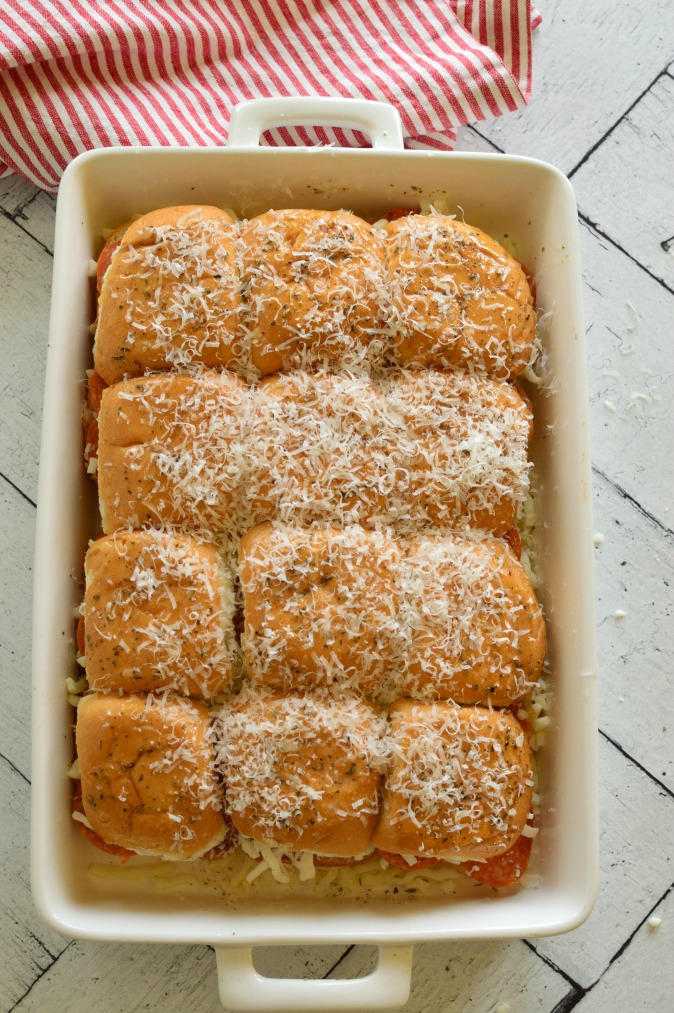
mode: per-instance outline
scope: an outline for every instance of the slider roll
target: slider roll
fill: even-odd
[[[240,509],[243,477],[249,456],[245,441],[244,421],[248,414],[249,389],[243,381],[232,374],[208,372],[198,376],[168,373],[125,380],[103,391],[99,421],[98,472],[99,505],[105,534],[127,526],[137,528],[167,524],[218,534],[231,529],[235,513]]]
[[[245,632],[245,658],[254,683],[283,691],[331,686],[375,696],[401,647],[397,613],[400,551],[391,537],[361,528],[301,530],[264,524],[245,534],[240,545],[240,573],[244,596]]]
[[[242,230],[242,275],[247,312],[245,316],[252,366],[264,375],[288,369],[353,368],[368,359],[380,359],[384,345],[384,276],[381,250],[371,225],[347,211],[273,210],[249,221]]]
[[[388,223],[385,229],[386,266],[390,295],[390,322],[394,334],[394,357],[399,364],[415,367],[462,368],[504,379],[516,377],[531,360],[534,347],[536,315],[531,291],[522,266],[499,244],[480,229],[450,217],[411,215]]]
[[[97,373],[108,383],[113,383],[128,375],[137,375],[148,370],[174,369],[196,364],[211,367],[230,365],[241,357],[239,329],[242,302],[236,248],[236,231],[230,216],[217,208],[204,206],[182,206],[158,210],[143,216],[127,228],[105,274],[99,299],[99,309],[94,348],[94,362]]]
[[[377,382],[362,377],[296,374],[268,378],[254,390],[233,374],[207,372],[201,375],[162,374],[123,381],[103,391],[100,410],[97,475],[104,532],[109,533],[123,526],[142,527],[164,523],[208,531],[214,536],[241,533],[257,521],[272,520],[295,524],[390,526],[400,534],[435,527],[480,528],[500,535],[512,527],[528,486],[527,446],[531,431],[531,410],[514,386],[464,374],[395,373]]]
[[[91,827],[105,842],[143,855],[160,857],[167,860],[187,860],[199,857],[224,840],[226,831],[222,808],[222,793],[214,773],[214,754],[209,713],[205,705],[170,695],[162,698],[89,694],[82,699],[78,708],[76,734],[84,813]]]
[[[252,485],[252,513],[258,521],[276,519],[284,523],[306,525],[315,522],[345,526],[387,516],[393,507],[390,498],[394,491],[395,469],[388,460],[390,422],[381,392],[374,382],[362,376],[314,374],[299,371],[286,375],[276,375],[264,379],[255,392],[257,423],[255,446],[260,449]]]
[[[528,445],[532,432],[533,417],[530,406],[516,387],[484,377],[461,373],[425,371],[393,373],[382,385],[389,415],[397,424],[391,434],[390,457],[404,478],[401,484],[398,511],[406,513],[407,530],[417,531],[431,527],[479,529],[501,535],[516,524],[517,512],[528,488]]]
[[[285,523],[390,526],[401,534],[435,527],[478,528],[500,534],[513,527],[528,486],[527,450],[532,428],[531,408],[514,386],[469,374],[394,371],[378,381],[345,375],[317,376],[302,372],[265,379],[254,395],[258,420],[254,444],[258,452],[252,466],[252,513],[257,520],[279,519]]]
[[[224,706],[218,724],[220,765],[226,784],[228,814],[241,834],[263,845],[278,846],[290,851],[304,850],[327,856],[355,857],[368,850],[377,818],[379,789],[384,758],[384,718],[374,707],[348,694],[333,696],[324,690],[300,695],[279,696],[248,690]]]
[[[91,544],[85,559],[86,590],[84,599],[86,672],[90,687],[95,691],[131,693],[170,689],[187,696],[209,698],[230,688],[236,651],[233,626],[234,594],[232,575],[224,566],[215,545],[183,534],[155,531],[132,531],[101,538]]]
[[[400,684],[401,696],[422,700],[450,699],[461,704],[488,703],[496,707],[507,707],[534,688],[543,667],[546,645],[545,624],[541,610],[523,566],[503,540],[494,538],[478,540],[451,535],[411,539],[405,546],[403,569],[404,607],[402,618],[407,634],[407,651]]]
[[[391,709],[388,739],[390,758],[383,789],[381,812],[372,843],[381,851],[408,856],[425,856],[454,861],[483,861],[507,851],[520,836],[530,813],[533,780],[531,755],[524,731],[512,713],[473,707],[460,707],[444,702],[425,704],[402,700]]]

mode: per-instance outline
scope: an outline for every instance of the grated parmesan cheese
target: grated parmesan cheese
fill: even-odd
[[[353,238],[325,234],[326,215],[316,215],[317,232],[273,264],[270,252],[283,246],[277,224],[243,223],[227,229],[238,251],[222,287],[232,296],[242,273],[246,306],[234,308],[224,327],[234,365],[252,384],[224,394],[200,365],[218,342],[222,314],[209,302],[207,279],[226,252],[214,227],[195,231],[189,215],[175,226],[155,228],[146,243],[123,252],[131,278],[159,278],[145,317],[128,297],[125,309],[129,350],[148,338],[170,367],[190,373],[184,392],[176,397],[156,378],[109,393],[144,415],[148,439],[108,445],[101,431],[101,454],[90,465],[102,486],[113,466],[110,446],[125,457],[124,478],[111,500],[102,492],[106,523],[181,525],[217,541],[231,566],[240,536],[257,521],[272,517],[278,552],[264,579],[290,583],[283,571],[300,570],[287,526],[335,524],[347,533],[367,529],[369,550],[379,563],[397,552],[395,540],[439,530],[454,548],[485,538],[469,528],[505,530],[518,515],[525,528],[523,563],[534,574],[535,553],[527,451],[531,419],[511,387],[469,374],[414,373],[390,368],[390,351],[408,328],[416,297],[406,290],[414,279],[383,277],[387,227],[370,230],[374,253],[352,273]],[[225,700],[217,725],[219,762],[228,780],[227,810],[240,813],[261,798],[260,823],[270,832],[298,818],[274,789],[273,770],[301,747],[302,735],[312,740],[331,735],[380,774],[395,751],[381,714],[362,722],[362,700],[328,692],[276,705],[282,726],[265,711],[270,698],[246,684],[239,695]],[[357,642],[368,619],[377,636],[356,655],[355,670],[366,660],[377,673],[403,671],[411,637],[450,610],[422,567],[403,576],[403,604],[396,617],[371,587],[363,548],[350,561],[352,581],[330,619],[313,601],[307,625],[314,667],[331,686],[340,662],[333,643],[343,632]],[[316,869],[311,851],[290,852],[241,837],[231,882],[244,891],[269,878],[283,888],[309,883],[318,895],[358,894],[379,888],[431,892],[453,882],[454,870],[413,871],[380,875],[382,868]],[[444,631],[446,653],[460,654],[469,640],[480,659],[493,648],[493,677],[504,674],[502,647],[522,641],[516,618],[483,572],[474,572],[461,583],[459,616]],[[419,295],[432,301],[436,317],[478,298],[487,314],[508,315],[503,293],[520,284],[514,264],[497,254],[495,290],[461,288],[449,272]],[[482,349],[498,375],[510,375],[512,350],[520,339],[514,322],[497,338],[462,306],[458,325],[474,354]],[[286,607],[284,619],[247,633],[248,673],[267,673],[286,648],[292,620],[308,610]],[[260,321],[277,315],[281,280],[303,299],[309,278],[320,298],[295,320],[286,340],[260,338]],[[532,724],[532,749],[542,745],[549,722],[549,693],[545,681],[522,681],[521,713]],[[409,222],[414,256],[426,242],[425,259],[435,269],[444,262],[435,246],[447,208],[440,198],[426,208],[430,222]],[[292,376],[260,384],[251,351],[256,341],[301,369]],[[139,563],[131,577],[132,595],[152,601],[163,594],[175,608],[175,597],[164,575]],[[553,389],[541,349],[542,314],[537,337],[517,362],[531,383]],[[187,636],[185,627],[158,624],[145,632],[156,655]],[[491,638],[470,624],[481,606],[486,615],[506,614],[505,627]],[[296,780],[296,799],[310,805],[320,800],[325,788]],[[155,769],[172,771],[184,758],[178,736]],[[365,796],[350,803],[358,819],[377,813],[378,800]],[[365,304],[365,341],[354,343],[350,319]],[[495,252],[470,230],[479,257],[487,261]],[[492,814],[496,825],[515,811],[501,800]],[[418,792],[443,784],[435,756],[434,774]],[[321,374],[331,358],[343,371],[335,377]],[[268,258],[251,258],[251,235]],[[497,778],[485,788],[496,800],[502,787]],[[117,425],[130,424],[131,415],[118,408]],[[320,299],[332,307],[330,318],[320,318]],[[112,606],[121,617],[130,602],[119,599]],[[164,293],[172,293],[167,311],[157,308]],[[462,364],[468,371],[481,368],[470,356]],[[173,646],[159,666],[175,661]],[[129,654],[132,646],[121,637],[117,645]],[[149,694],[149,707],[166,699]],[[133,489],[124,503],[118,489]],[[233,602],[222,613],[231,622]],[[470,810],[457,816],[470,823]],[[389,686],[391,700],[401,691]]]

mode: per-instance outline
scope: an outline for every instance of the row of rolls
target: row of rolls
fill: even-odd
[[[513,527],[527,492],[530,466],[527,454],[532,428],[532,410],[524,394],[513,384],[457,372],[395,370],[377,379],[349,374],[314,374],[303,371],[274,375],[253,386],[229,371],[194,374],[171,372],[126,379],[102,390],[97,415],[86,438],[90,469],[97,475],[102,528],[107,534],[121,527],[169,524],[209,532],[219,540],[237,536],[264,519],[299,524],[359,524],[409,533],[429,528],[474,528],[500,534]]]
[[[231,692],[243,671],[252,687],[284,693],[325,688],[350,691],[387,705],[400,697],[508,707],[535,687],[544,663],[546,641],[543,615],[524,567],[505,539],[431,534],[404,539],[360,527],[303,529],[264,523],[247,532],[240,541],[237,574],[227,565],[213,542],[182,533],[153,530],[123,531],[92,541],[85,559],[86,584],[78,639],[90,689],[100,692],[122,693],[171,691],[208,701]]]
[[[288,853],[308,854],[316,863],[356,864],[374,851],[393,864],[401,858],[409,869],[421,862],[465,863],[475,873],[520,844],[518,860],[526,864],[534,780],[529,742],[520,722],[510,711],[460,706],[446,701],[425,703],[404,699],[385,711],[357,695],[326,690],[280,695],[247,688],[219,707],[214,718],[204,703],[178,696],[86,694],[79,705],[76,735],[81,780],[75,808],[76,819],[95,843],[118,856],[145,855],[176,861],[218,857],[236,842],[262,857],[270,845]]]
[[[97,481],[103,536],[89,544],[77,644],[87,679],[76,722],[78,785],[72,815],[89,840],[115,855],[154,855],[173,860],[220,856],[236,846],[273,864],[270,847],[336,864],[356,863],[374,852],[405,869],[426,862],[465,862],[471,875],[497,886],[516,882],[526,867],[531,842],[534,775],[523,704],[538,681],[545,657],[545,621],[518,553],[517,517],[528,491],[532,407],[513,379],[532,359],[535,313],[525,272],[509,254],[478,229],[449,217],[410,215],[377,228],[345,212],[279,211],[241,223],[215,208],[178,207],[144,216],[111,236],[99,259],[94,362],[84,414],[87,470]]]
[[[121,227],[111,236],[98,265],[100,291],[94,353],[95,369],[107,383],[147,371],[196,365],[266,375],[294,368],[335,370],[394,363],[405,367],[462,368],[508,380],[529,365],[534,348],[536,315],[526,269],[498,243],[480,229],[451,216],[410,214],[375,226],[348,212],[296,209],[274,210],[248,220],[234,221],[226,211],[206,206],[183,206],[155,211]]]

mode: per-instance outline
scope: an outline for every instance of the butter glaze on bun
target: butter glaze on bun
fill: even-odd
[[[78,708],[76,734],[84,812],[92,828],[104,841],[143,855],[158,856],[168,860],[187,860],[199,857],[224,840],[226,831],[222,808],[222,793],[214,774],[214,753],[209,713],[205,705],[173,696],[155,697],[90,694],[83,697]]]
[[[121,527],[172,524],[217,534],[230,528],[241,497],[241,483],[248,455],[242,439],[242,419],[247,418],[249,390],[245,382],[231,373],[204,372],[200,377],[176,373],[159,374],[122,381],[103,391],[99,421],[98,472],[99,501],[104,531],[108,534]]]
[[[396,334],[394,341],[396,362],[415,367],[464,368],[490,374],[502,380],[517,376],[530,361],[534,345],[536,316],[531,290],[521,265],[499,244],[480,229],[450,217],[411,215],[389,223],[386,227],[386,262],[391,295],[391,324]]]
[[[383,323],[385,291],[381,249],[370,224],[346,211],[290,210],[270,211],[247,222],[242,229],[242,272],[247,310],[245,318],[253,368],[266,375],[290,368],[351,368],[367,358],[381,357],[385,331]]]
[[[247,533],[240,542],[240,576],[244,594],[246,660],[255,684],[283,691],[310,689],[321,686],[331,686],[375,696],[390,665],[400,649],[398,621],[398,576],[401,554],[392,537],[356,526],[345,529],[304,529],[263,524]]]
[[[208,367],[227,366],[240,357],[239,317],[242,304],[236,246],[236,230],[229,215],[215,207],[187,205],[157,210],[139,218],[127,229],[105,275],[99,301],[99,313],[94,346],[95,370],[108,383],[113,383],[126,375],[137,375],[147,370],[179,368],[198,363]]]
[[[400,685],[400,696],[423,700],[449,699],[462,704],[489,703],[496,707],[507,707],[533,689],[540,675],[545,657],[546,635],[542,611],[523,566],[501,538],[472,539],[449,535],[409,539],[405,547],[404,584],[408,649]]]
[[[226,784],[228,811],[236,828],[246,837],[290,850],[306,850],[332,856],[355,856],[367,851],[377,818],[379,788],[383,763],[384,716],[372,706],[348,694],[332,695],[326,691],[280,696],[249,689],[225,705],[216,726],[219,734],[219,761]]]
[[[326,523],[341,526],[358,523],[410,533],[431,527],[478,528],[500,534],[512,527],[528,486],[527,450],[532,418],[529,404],[512,385],[464,373],[396,372],[378,381],[346,375],[314,375],[304,372],[268,377],[255,389],[231,373],[161,374],[123,381],[103,391],[99,422],[98,469],[99,500],[105,533],[126,525],[137,527],[165,523],[209,531],[213,536],[244,531],[257,521],[274,520],[292,524]]]
[[[232,573],[226,569],[214,544],[184,534],[155,531],[125,531],[93,541],[85,558],[86,591],[84,600],[86,673],[91,689],[101,692],[151,692],[167,688],[188,696],[209,698],[228,689],[232,681],[235,647],[233,626],[234,594]]]
[[[444,702],[423,704],[403,699],[390,710],[388,742],[391,756],[383,790],[381,812],[373,840],[374,846],[384,851],[404,855],[424,855],[441,859],[486,860],[507,851],[520,836],[530,811],[533,780],[530,749],[521,725],[511,713],[475,707],[460,707]]]
[[[395,372],[381,382],[389,417],[398,422],[390,434],[388,452],[391,462],[397,464],[399,495],[405,501],[411,522],[406,529],[413,532],[432,527],[480,529],[500,535],[515,525],[519,506],[528,487],[528,446],[532,431],[533,417],[530,405],[515,386],[485,377],[457,372],[420,370]]]

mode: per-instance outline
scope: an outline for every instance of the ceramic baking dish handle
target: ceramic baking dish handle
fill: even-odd
[[[259,974],[254,967],[252,949],[248,947],[216,947],[220,999],[225,1007],[232,1010],[283,1013],[300,1013],[304,1011],[343,1011],[395,1009],[405,1004],[409,996],[411,977],[413,948],[409,946],[381,946],[379,950],[378,962],[373,972],[365,977],[353,979],[318,979],[314,980],[271,978]]]
[[[294,126],[337,126],[361,131],[369,137],[374,148],[402,151],[404,146],[401,119],[396,109],[387,103],[364,100],[309,96],[305,97],[287,97],[255,99],[241,103],[234,108],[231,116],[228,146],[258,147],[260,138],[267,129],[283,125]]]

